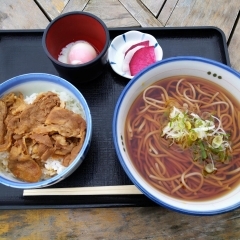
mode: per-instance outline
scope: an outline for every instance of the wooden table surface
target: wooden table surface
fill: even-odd
[[[240,208],[228,213],[215,216],[193,216],[185,215],[171,211],[159,206],[157,207],[98,208],[78,209],[0,210],[0,239],[19,239],[23,240],[30,239],[103,239],[219,239],[240,239]],[[226,36],[231,64],[234,69],[240,72],[240,23],[239,19],[240,11],[240,0],[141,0],[26,0],[0,0],[0,29],[44,29],[52,19],[63,13],[71,11],[84,11],[93,13],[102,19],[108,27],[162,27],[169,26],[173,27],[186,26],[215,26],[221,28]]]

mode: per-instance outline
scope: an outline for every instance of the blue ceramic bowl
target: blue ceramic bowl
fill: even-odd
[[[61,181],[67,177],[77,169],[83,161],[86,155],[89,148],[91,142],[92,132],[92,120],[90,111],[87,103],[83,96],[78,89],[74,87],[71,83],[57,76],[43,73],[29,73],[12,78],[4,82],[0,86],[0,96],[10,92],[22,92],[24,96],[28,96],[33,93],[37,93],[55,90],[59,92],[65,92],[75,100],[80,103],[82,107],[84,112],[87,125],[86,137],[82,148],[73,162],[60,173],[51,178],[34,183],[29,183],[21,181],[3,172],[4,171],[0,172],[0,183],[10,187],[23,189],[38,188],[46,187],[57,183]]]
[[[218,62],[203,58],[190,56],[188,57],[178,57],[166,59],[158,62],[150,66],[141,72],[131,80],[124,89],[119,98],[115,108],[113,122],[113,135],[114,143],[119,160],[124,170],[135,185],[149,198],[158,204],[170,209],[187,214],[200,215],[211,215],[223,213],[234,209],[240,207],[240,185],[239,185],[224,195],[210,200],[200,200],[190,201],[182,199],[177,199],[161,192],[148,183],[137,170],[128,153],[125,141],[125,123],[128,112],[132,104],[140,93],[149,86],[162,79],[173,76],[186,75],[194,76],[206,79],[224,88],[234,96],[236,100],[240,103],[240,74],[232,68]]]

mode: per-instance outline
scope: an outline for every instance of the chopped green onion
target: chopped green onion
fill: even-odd
[[[189,139],[192,141],[196,141],[198,137],[197,133],[193,131],[192,130],[189,134]]]
[[[229,140],[229,135],[223,130],[221,120],[214,116],[209,113],[205,112],[203,120],[200,116],[194,113],[189,112],[186,106],[181,110],[173,106],[168,112],[168,123],[163,127],[161,136],[166,138],[170,140],[170,145],[176,143],[184,149],[189,148],[192,150],[193,161],[204,161],[207,163],[204,170],[207,174],[215,172],[216,169],[214,165],[214,161],[223,162],[227,162],[230,158],[229,153],[231,152],[231,148]],[[217,122],[215,127],[214,121]],[[211,160],[211,163],[208,162]]]
[[[207,154],[202,141],[200,141],[199,144],[201,152],[202,159],[206,159],[207,158]]]
[[[213,138],[212,143],[212,147],[215,148],[219,148],[221,145],[223,141],[222,136],[217,136]]]
[[[212,173],[217,170],[212,163],[208,163],[204,168],[204,170],[208,173]]]

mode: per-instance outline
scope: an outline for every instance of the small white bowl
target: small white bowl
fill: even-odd
[[[124,58],[124,54],[128,47],[129,47],[134,44],[144,41],[149,41],[149,45],[154,47],[155,54],[156,58],[156,62],[162,60],[163,54],[162,48],[161,47],[157,41],[152,35],[144,33],[137,31],[129,31],[125,33],[114,38],[111,43],[109,49],[108,56],[110,65],[115,72],[123,77],[131,79],[135,76],[131,76],[129,71],[125,72],[122,70],[122,66]]]
[[[0,86],[0,97],[10,92],[21,92],[25,97],[30,95],[33,93],[37,93],[55,90],[59,92],[65,92],[82,106],[84,113],[86,121],[87,127],[85,139],[82,147],[80,151],[76,157],[71,164],[67,167],[60,173],[48,179],[33,183],[24,182],[4,172],[0,171],[0,183],[10,187],[22,189],[36,188],[40,188],[49,186],[57,183],[61,181],[67,177],[75,171],[80,165],[83,161],[87,153],[90,146],[92,134],[92,120],[90,110],[87,103],[85,99],[78,89],[70,83],[62,78],[57,76],[43,73],[32,73],[28,74],[20,75],[3,82]]]
[[[187,214],[200,215],[211,215],[223,213],[240,207],[240,185],[222,196],[211,200],[200,200],[190,201],[171,197],[159,191],[147,182],[138,171],[132,161],[126,149],[125,136],[125,121],[130,108],[138,95],[149,86],[162,79],[169,77],[183,75],[181,76],[188,75],[203,78],[221,86],[233,95],[238,102],[240,102],[240,74],[233,69],[223,64],[208,59],[197,57],[176,57],[163,60],[148,67],[130,81],[124,89],[119,98],[115,108],[113,120],[113,137],[116,150],[120,163],[127,174],[132,181],[145,195],[158,204],[170,209]]]

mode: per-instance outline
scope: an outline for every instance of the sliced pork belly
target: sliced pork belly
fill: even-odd
[[[72,112],[72,111],[58,107],[54,107],[47,117],[45,123],[45,125],[37,126],[34,130],[34,132],[39,133],[57,133],[65,137],[72,137],[83,138],[85,137],[86,127],[86,123],[84,119],[78,114]]]
[[[0,101],[0,144],[3,144],[4,142],[4,137],[6,133],[6,128],[4,122],[5,119],[7,115],[7,108],[6,104],[2,101]]]
[[[22,94],[18,94],[10,93],[1,98],[0,103],[0,151],[9,151],[8,168],[18,178],[27,182],[35,182],[40,180],[42,173],[41,166],[50,158],[63,159],[63,165],[68,166],[77,155],[81,148],[85,138],[86,130],[86,121],[78,114],[64,108],[65,105],[61,102],[57,94],[51,92],[47,92],[37,96],[31,105],[25,103]]]
[[[33,160],[20,161],[14,160],[16,161],[9,161],[8,166],[9,170],[19,179],[28,182],[36,182],[40,180],[42,173],[40,166]]]
[[[44,123],[47,117],[47,116],[52,109],[53,107],[61,105],[60,104],[60,100],[56,93],[48,92],[38,96],[34,102],[26,107],[21,113],[17,115],[12,117],[7,123],[6,121],[7,128],[16,134],[20,134],[32,132],[33,128]]]

